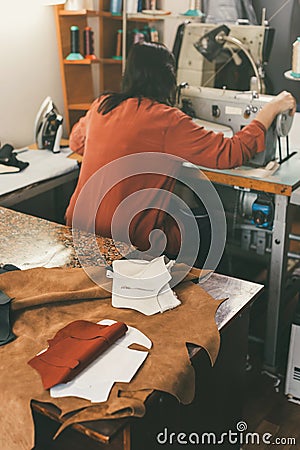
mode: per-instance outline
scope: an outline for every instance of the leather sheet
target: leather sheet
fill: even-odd
[[[13,330],[18,339],[0,348],[0,388],[3,398],[0,408],[3,408],[2,416],[1,450],[29,450],[33,444],[33,426],[30,413],[30,399],[53,403],[60,408],[62,415],[73,412],[62,428],[74,422],[128,416],[140,417],[144,415],[146,398],[155,390],[169,392],[181,402],[188,405],[193,399],[195,388],[195,374],[190,362],[186,346],[186,341],[198,345],[206,349],[213,365],[219,352],[220,338],[215,321],[215,313],[222,300],[216,301],[198,285],[190,282],[200,274],[194,268],[175,290],[182,303],[180,307],[154,316],[144,316],[137,311],[112,308],[109,291],[94,285],[81,269],[37,269],[7,273],[0,276],[0,288],[14,299],[12,305],[15,321]],[[151,339],[153,346],[144,364],[130,383],[116,383],[107,402],[94,405],[85,400],[73,397],[53,400],[44,388],[38,374],[26,362],[47,345],[47,341],[60,329],[70,322],[80,319],[95,322],[106,318],[123,322],[138,329]],[[103,277],[106,270],[103,266]]]

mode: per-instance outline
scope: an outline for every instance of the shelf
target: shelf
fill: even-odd
[[[127,14],[127,21],[149,22],[155,21],[159,21],[164,20],[165,17],[168,17],[168,15],[163,15],[159,16],[155,15],[148,15],[141,13],[137,13],[135,14]],[[100,13],[100,17],[108,18],[109,19],[122,21],[122,14],[119,15],[115,15],[108,11],[101,11]]]
[[[134,14],[127,14],[127,20],[130,21],[149,22],[157,21],[161,21],[165,19],[166,17],[170,17],[170,14],[152,15],[150,14],[136,13]]]
[[[98,59],[91,59],[85,58],[87,59],[79,60],[69,60],[65,59],[63,60],[64,64],[73,65],[87,65],[96,64],[100,62],[101,61],[97,58]]]
[[[68,105],[68,109],[71,110],[84,111],[89,109],[91,105],[91,103],[79,103],[77,104],[70,104]]]
[[[100,14],[99,12],[100,17],[108,18],[111,19],[116,20],[120,20],[118,21],[122,20],[122,14],[118,15],[113,15],[111,12],[107,11],[100,11]]]
[[[85,10],[87,9],[79,10],[65,10],[63,9],[59,11],[59,15],[62,16],[87,16],[94,17],[99,16],[99,11],[91,10]]]
[[[105,64],[115,64],[119,65],[122,64],[122,60],[121,59],[107,58],[100,58],[100,63]]]

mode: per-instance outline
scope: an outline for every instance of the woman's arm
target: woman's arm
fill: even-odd
[[[77,153],[81,155],[83,155],[84,151],[86,135],[85,137],[85,117],[83,117],[73,126],[69,139],[69,146],[72,151]]]
[[[192,119],[180,111],[174,113],[169,125],[166,135],[165,147],[167,152],[181,157],[195,164],[211,168],[226,169],[240,166],[246,161],[250,159],[257,153],[265,150],[265,133],[272,123],[278,113],[290,110],[293,115],[296,109],[296,102],[293,96],[286,92],[282,92],[270,102],[266,104],[253,121],[238,132],[231,138],[225,138],[222,133],[215,133],[195,124]]]

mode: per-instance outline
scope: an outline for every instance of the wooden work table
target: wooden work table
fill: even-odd
[[[194,402],[187,406],[179,405],[176,399],[167,394],[157,393],[151,395],[146,404],[147,414],[141,419],[101,420],[73,425],[66,429],[55,441],[51,441],[62,420],[56,407],[54,398],[52,405],[32,401],[32,409],[36,427],[36,450],[56,449],[89,450],[99,449],[124,450],[154,450],[162,447],[157,442],[156,437],[166,426],[171,431],[178,431],[202,433],[212,431],[216,433],[230,429],[235,430],[236,423],[242,419],[243,387],[243,377],[246,361],[249,312],[252,303],[262,291],[262,285],[215,274],[200,285],[216,299],[229,297],[217,310],[216,321],[221,334],[221,348],[214,368],[211,367],[207,354],[198,347],[189,344],[188,349],[196,374],[196,393]],[[0,207],[0,264],[9,263],[24,269],[39,266],[53,267],[57,266],[78,267],[79,263],[73,247],[71,230],[67,227],[13,211]],[[105,256],[108,263],[117,256],[118,251],[110,239],[102,240]],[[87,263],[96,266],[99,261],[92,258]],[[82,241],[83,246],[88,245],[87,236]],[[169,448],[177,448],[173,444]]]

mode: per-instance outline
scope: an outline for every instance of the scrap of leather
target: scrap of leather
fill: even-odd
[[[151,316],[144,316],[137,311],[112,308],[110,292],[93,284],[81,269],[47,269],[37,268],[0,275],[0,288],[14,299],[13,304],[14,333],[19,337],[9,344],[0,348],[0,388],[3,399],[1,403],[3,432],[0,441],[2,450],[27,450],[33,446],[34,430],[30,412],[30,399],[56,404],[63,416],[68,413],[74,412],[65,425],[83,420],[90,420],[118,418],[126,416],[141,416],[145,413],[144,401],[153,390],[165,391],[174,395],[184,404],[190,403],[193,399],[195,388],[195,375],[188,356],[186,341],[206,349],[213,364],[217,356],[220,343],[220,337],[215,321],[215,313],[221,301],[216,301],[199,286],[187,280],[197,279],[199,271],[193,269],[175,289],[176,293],[183,304],[176,309]],[[27,361],[48,345],[47,341],[60,329],[70,322],[80,319],[96,322],[106,318],[123,322],[138,329],[151,339],[153,346],[144,364],[130,383],[116,383],[106,403],[91,405],[89,401],[73,397],[52,399],[48,391],[44,390],[39,374],[28,365]]]
[[[11,312],[11,298],[4,293],[5,292],[0,291],[0,346],[5,345],[15,339],[16,337],[12,331],[11,326],[10,316]],[[19,270],[16,266],[10,264],[6,264],[0,267],[0,274],[5,273],[8,271]]]
[[[57,384],[70,381],[113,344],[114,342],[125,334],[128,328],[124,323],[118,322],[111,325],[101,325],[87,321],[81,320],[77,320],[67,325],[57,332],[53,339],[48,340],[49,347],[43,352],[37,355],[27,363],[36,370],[37,370],[41,377],[45,389],[49,389]]]
[[[4,288],[2,290],[9,296],[13,298],[11,305],[12,310],[14,310],[56,302],[100,298],[109,298],[111,295],[111,280],[107,279],[104,265],[96,268],[100,286],[94,283],[88,276],[82,268],[35,268],[26,270],[18,271],[18,275],[14,275],[14,272],[10,272],[0,275],[0,285]]]
[[[29,307],[50,303],[89,299],[110,298],[112,290],[112,280],[106,277],[106,266],[102,265],[94,268],[89,268],[89,272],[93,271],[97,279],[98,285],[93,282],[82,268],[42,268],[42,267],[19,271],[16,275],[15,272],[8,272],[0,275],[0,290],[4,291],[6,295],[12,298],[11,306],[12,310],[17,310]],[[190,270],[183,264],[175,264],[171,270],[172,278],[176,279],[180,279],[184,278],[183,281],[196,280],[200,277],[210,272],[199,269],[191,268]]]
[[[4,166],[11,166],[17,168],[19,172],[20,171],[24,170],[25,168],[29,166],[29,163],[18,160],[15,153],[13,152],[14,148],[9,144],[5,144],[0,149],[0,164]],[[3,169],[3,173],[5,173]]]

